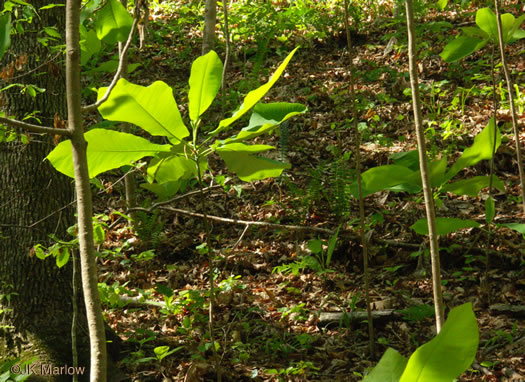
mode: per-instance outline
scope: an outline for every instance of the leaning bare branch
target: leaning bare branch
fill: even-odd
[[[117,82],[120,78],[124,67],[123,62],[124,62],[123,57],[125,57],[132,40],[136,27],[139,19],[135,18],[132,25],[128,38],[119,58],[119,64],[116,72],[114,76],[112,81],[108,87],[103,97],[96,102],[92,104],[82,107],[82,112],[88,112],[94,110],[104,103],[109,97]]]
[[[60,129],[37,125],[24,122],[13,119],[2,117],[0,117],[0,124],[4,124],[11,127],[16,128],[22,129],[30,132],[39,133],[45,133],[58,135],[63,136],[70,137],[71,135],[70,131],[66,129]]]
[[[64,53],[60,50],[57,54],[50,59],[46,61],[34,68],[28,71],[16,76],[8,78],[11,82],[12,81],[19,78],[27,76],[37,71],[43,67],[46,66],[57,59],[59,56],[63,54]]]
[[[249,221],[227,218],[206,214],[207,218],[214,221],[225,223],[249,226],[258,226],[295,231],[306,231],[324,233],[332,236],[335,232],[329,229],[307,226],[287,225],[272,223],[261,221]],[[184,210],[167,206],[162,206],[158,208],[161,209],[177,213],[182,215],[195,217],[204,218],[204,214]],[[149,209],[137,207],[132,210],[137,211],[150,212]]]

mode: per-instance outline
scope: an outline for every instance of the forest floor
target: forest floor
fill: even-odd
[[[358,203],[345,191],[352,180],[354,163],[355,142],[351,122],[348,57],[343,34],[311,42],[296,34],[285,43],[270,43],[261,66],[272,70],[254,69],[255,58],[245,58],[237,45],[227,74],[228,96],[206,115],[211,126],[222,117],[221,110],[234,111],[239,95],[263,82],[296,43],[303,45],[265,100],[305,103],[309,112],[290,121],[286,135],[261,137],[257,143],[276,144],[279,157],[288,159],[292,166],[281,177],[244,184],[232,175],[226,185],[207,191],[205,213],[218,217],[312,227],[309,231],[212,221],[212,243],[214,247],[218,295],[213,324],[223,381],[360,381],[390,346],[406,356],[434,337],[435,327],[430,269],[425,258],[426,238],[417,234],[409,227],[425,213],[421,194],[379,192],[365,198],[370,265],[370,297],[374,310],[394,310],[402,314],[374,322],[375,354],[369,354],[367,321],[359,320],[335,322],[327,326],[319,322],[319,312],[365,312],[365,298],[362,250],[358,237]],[[151,214],[136,213],[137,229],[114,212],[126,212],[122,202],[122,185],[115,184],[112,191],[97,197],[98,212],[109,217],[105,243],[100,249],[100,282],[107,284],[104,317],[122,339],[120,367],[129,381],[215,381],[214,358],[208,331],[209,262],[197,247],[205,241],[203,218],[163,209]],[[512,230],[468,228],[440,238],[443,291],[447,312],[454,307],[471,301],[481,333],[475,364],[459,378],[463,381],[525,380],[525,271],[524,236]],[[403,93],[407,81],[408,61],[403,24],[373,23],[354,39],[363,142],[361,146],[362,170],[389,163],[391,154],[416,149],[410,98]],[[452,103],[460,88],[490,89],[487,75],[473,82],[466,75],[481,69],[488,73],[487,49],[465,62],[447,65],[438,56],[450,34],[438,22],[473,22],[472,14],[454,20],[452,13],[427,13],[423,41],[419,75],[427,90],[423,95],[431,156],[448,155],[450,164],[488,122],[492,112],[491,99],[484,90],[468,92],[463,107]],[[190,26],[185,41],[167,38],[168,15],[151,23],[151,33],[162,38],[162,51],[154,41],[133,53],[129,61],[143,63],[130,80],[145,85],[160,79],[174,87],[177,104],[184,105],[191,60],[199,55],[201,41]],[[496,192],[497,223],[523,221],[513,138],[508,109],[498,109],[504,138],[495,160],[495,174],[505,182],[506,192]],[[459,197],[449,193],[441,195],[438,216],[469,218],[485,224],[484,189],[477,197]],[[523,53],[525,44],[517,42],[508,49],[510,65],[522,92],[525,85]],[[188,212],[203,212],[199,195],[190,195],[168,205]],[[318,256],[324,267],[314,270],[302,261],[318,243],[316,238],[324,241],[324,248]],[[158,305],[110,303],[111,295],[144,296]],[[341,223],[341,231],[331,261],[326,263],[327,243],[331,236],[314,229],[336,230]],[[463,177],[489,174],[488,160],[459,173]],[[212,156],[209,164],[216,176],[228,174],[221,161]],[[456,126],[445,139],[444,120],[455,120]],[[146,206],[151,195],[142,190],[137,194],[140,205]],[[114,173],[100,178],[106,185],[118,178]],[[494,304],[522,309],[495,311]],[[399,42],[391,51],[387,46],[393,35]],[[176,351],[162,359],[163,346]],[[521,114],[521,140],[525,142],[523,127],[525,115]],[[485,60],[473,69],[474,61]],[[486,273],[486,256],[491,260]],[[223,58],[222,44],[217,51]]]

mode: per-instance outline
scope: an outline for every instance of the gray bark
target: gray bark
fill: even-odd
[[[217,0],[205,0],[204,26],[203,38],[202,51],[202,55],[204,55],[210,51],[214,49],[215,45],[216,35],[215,29],[216,23],[216,16]]]
[[[0,309],[13,309],[1,316],[2,325],[10,325],[0,334],[0,360],[12,355],[20,355],[27,357],[34,354],[39,356],[38,363],[51,363],[57,366],[71,365],[71,340],[70,331],[72,314],[71,265],[58,269],[52,257],[43,261],[30,256],[30,249],[37,243],[50,244],[48,234],[53,233],[62,238],[70,239],[64,230],[73,223],[73,206],[60,210],[73,200],[72,182],[54,170],[50,164],[42,159],[54,148],[53,138],[45,135],[31,134],[31,143],[27,145],[17,142],[0,144],[0,294],[12,297],[0,299]],[[3,111],[19,119],[37,109],[43,125],[52,126],[55,113],[63,119],[67,119],[66,112],[64,73],[62,58],[46,63],[54,54],[49,49],[38,43],[36,38],[43,26],[56,26],[60,32],[64,30],[64,10],[60,6],[47,10],[39,11],[39,17],[34,17],[32,24],[25,25],[26,33],[13,36],[12,46],[1,61],[4,67],[21,56],[27,55],[28,59],[21,71],[16,71],[11,82],[36,85],[47,90],[34,98],[20,93],[18,88],[12,88],[1,94]],[[79,330],[79,345],[85,349],[80,352],[81,366],[87,366],[86,351],[88,345],[85,331]],[[58,1],[42,0],[30,2],[36,9]],[[50,380],[71,380],[71,376],[60,376]],[[20,76],[41,65],[40,69],[23,76]],[[3,9],[4,1],[0,1],[0,8]]]

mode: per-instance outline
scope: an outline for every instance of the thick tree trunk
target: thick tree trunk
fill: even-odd
[[[53,233],[62,238],[69,239],[64,229],[73,224],[74,205],[64,209],[73,199],[72,181],[54,170],[48,162],[42,160],[53,147],[53,138],[43,135],[31,135],[30,144],[24,145],[18,141],[0,145],[0,294],[4,296],[0,301],[0,309],[10,309],[1,316],[3,325],[8,325],[8,329],[3,329],[0,336],[0,361],[11,355],[21,355],[28,358],[32,355],[38,355],[38,363],[59,366],[71,365],[71,332],[72,306],[71,263],[58,270],[53,257],[42,261],[30,255],[31,247],[37,243],[49,244],[49,234]],[[62,119],[66,119],[65,84],[62,56],[50,62],[54,54],[36,40],[43,26],[56,26],[59,31],[64,31],[64,7],[56,7],[51,9],[39,11],[39,17],[35,16],[31,24],[25,26],[26,33],[14,36],[11,47],[2,60],[4,68],[27,54],[27,62],[14,75],[19,77],[5,80],[4,86],[10,82],[35,85],[47,90],[35,98],[20,93],[18,88],[12,88],[1,94],[2,106],[6,114],[21,119],[27,114],[37,110],[43,125],[52,126],[55,113]],[[80,352],[80,366],[86,366],[85,377],[88,373],[86,322],[81,320],[78,334],[79,346],[85,350]],[[30,2],[37,10],[42,6],[60,1],[41,0]],[[51,380],[71,380],[71,375],[60,375]],[[40,69],[22,76],[40,65]],[[4,1],[0,1],[0,10],[4,5]]]

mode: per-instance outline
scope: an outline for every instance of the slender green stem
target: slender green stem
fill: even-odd
[[[203,217],[206,234],[206,243],[208,256],[209,278],[210,293],[209,304],[209,320],[208,327],[214,360],[217,376],[217,381],[222,382],[222,375],[220,365],[220,361],[215,344],[214,328],[213,327],[214,322],[213,315],[215,302],[214,258],[211,241],[211,226],[206,211],[206,201],[204,191],[204,187],[200,164],[201,157],[196,156],[195,160],[196,162],[200,194],[202,213],[203,211]],[[195,127],[194,131],[196,131]]]
[[[416,58],[417,59],[415,35],[415,27],[412,0],[406,0],[406,12],[407,22],[408,44],[409,68],[415,128],[416,131],[421,175],[427,220],[428,224],[432,273],[433,294],[436,320],[436,330],[439,333],[444,322],[444,312],[442,291],[438,236],[436,226],[436,220],[433,196],[429,176],[428,163],[421,107],[417,66]]]

